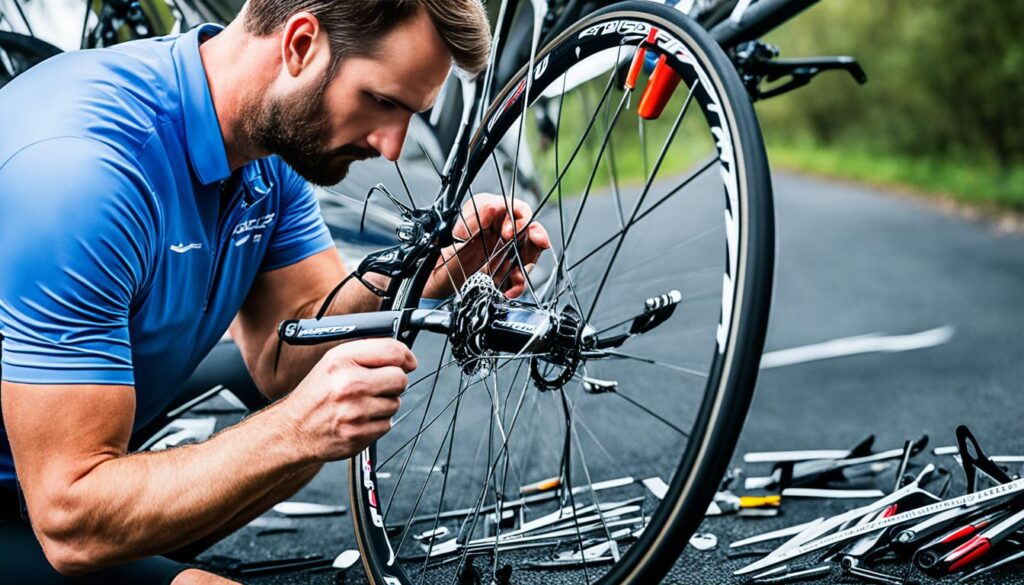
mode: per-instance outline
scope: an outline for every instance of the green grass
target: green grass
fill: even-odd
[[[623,109],[606,148],[591,179],[607,127],[606,117],[621,95],[613,93],[572,164],[565,168],[599,98],[599,92],[592,86],[583,89],[589,93],[585,97],[581,91],[570,92],[565,99],[558,149],[558,167],[564,171],[561,194],[573,196],[581,194],[592,180],[591,192],[602,192],[612,187],[610,170],[614,167],[619,187],[642,185],[669,135],[674,119],[673,113],[680,109],[685,97],[685,92],[678,92],[666,109],[667,114],[658,120],[643,122],[647,139],[646,154],[640,140],[635,102]],[[657,177],[662,179],[676,176],[704,161],[714,152],[711,136],[695,105],[683,120],[658,170]],[[537,168],[543,187],[548,188],[554,184],[556,176],[554,145],[541,149],[535,126],[527,125],[527,139],[533,148]]]
[[[862,149],[839,146],[824,147],[809,143],[771,143],[769,149],[769,156],[772,167],[859,181],[878,186],[909,189],[923,195],[944,196],[969,205],[992,211],[1024,211],[1024,164],[1006,169],[987,163],[975,163],[949,158],[917,157],[870,152]]]
[[[796,138],[781,139],[768,128],[765,133],[769,149],[769,160],[773,167],[862,182],[882,187],[907,190],[922,194],[948,198],[988,212],[1024,212],[1024,162],[1008,168],[968,157],[916,156],[890,153],[849,143],[820,144],[815,141]],[[595,176],[591,179],[608,119],[621,94],[613,92],[598,115],[598,121],[563,178],[561,195],[580,195],[592,179],[591,192],[602,192],[610,188],[610,165],[614,164],[620,187],[643,184],[646,174],[669,134],[673,119],[671,113],[655,121],[643,122],[647,138],[646,161],[638,132],[638,122],[634,103],[623,109],[612,133],[610,145],[600,158]],[[698,109],[691,107],[671,145],[658,174],[659,178],[673,177],[698,164],[715,151],[710,136]],[[564,168],[600,97],[604,81],[599,79],[567,94],[563,104],[558,152],[559,168]],[[541,185],[546,189],[555,184],[555,145],[541,146],[535,123],[526,125],[526,139],[532,150]],[[665,112],[677,112],[683,104],[686,92],[677,92]]]

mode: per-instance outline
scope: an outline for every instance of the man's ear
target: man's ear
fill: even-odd
[[[283,64],[291,76],[296,77],[305,69],[309,67],[321,54],[329,51],[327,40],[318,20],[315,16],[307,12],[299,12],[290,17],[283,27],[281,39],[281,51]]]

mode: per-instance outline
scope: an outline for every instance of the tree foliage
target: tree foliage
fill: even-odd
[[[951,157],[1008,166],[1024,162],[1024,116],[1021,104],[1024,87],[1024,0],[985,1],[971,0],[824,0],[766,39],[781,48],[784,57],[849,53],[859,59],[869,75],[869,83],[862,88],[840,73],[826,73],[808,87],[763,103],[758,108],[769,140],[810,141],[816,144],[839,144],[905,155]]]

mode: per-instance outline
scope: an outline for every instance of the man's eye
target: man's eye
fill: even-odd
[[[378,97],[371,94],[372,99],[379,105],[386,109],[392,109],[397,106],[391,102],[387,100]]]

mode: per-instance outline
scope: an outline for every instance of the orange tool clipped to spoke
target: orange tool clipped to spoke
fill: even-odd
[[[639,102],[638,115],[642,118],[648,120],[658,119],[661,115],[681,80],[675,72],[666,62],[666,56],[662,54],[644,89]]]

